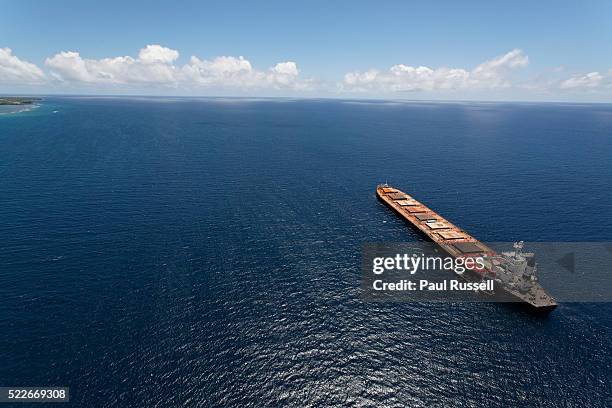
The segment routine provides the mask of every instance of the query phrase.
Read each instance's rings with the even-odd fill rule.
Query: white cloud
[[[34,64],[20,59],[12,54],[12,50],[9,48],[0,48],[0,83],[9,83],[17,85],[36,84],[44,81],[45,75],[41,69]]]
[[[583,73],[572,73],[565,67],[552,68],[519,82],[510,73],[528,65],[529,60],[522,50],[517,49],[482,63],[471,69],[465,68],[415,66],[397,64],[386,70],[371,69],[366,71],[347,73],[340,84],[318,82],[304,78],[295,61],[283,61],[264,69],[256,69],[249,60],[241,56],[221,56],[208,59],[192,56],[185,63],[179,64],[180,51],[152,43],[144,47],[134,56],[122,56],[89,60],[76,51],[63,51],[45,59],[45,70],[14,55],[10,48],[0,48],[0,90],[21,89],[24,85],[40,91],[104,91],[143,91],[149,93],[202,94],[215,92],[226,93],[274,94],[277,89],[282,94],[297,93],[306,90],[315,90],[324,95],[332,95],[342,91],[363,91],[381,95],[408,91],[437,92],[437,96],[454,95],[443,90],[466,90],[465,95],[492,95],[503,100],[507,96],[523,99],[595,98],[610,94],[612,90],[612,70]],[[487,90],[486,94],[477,90]]]
[[[291,61],[278,63],[267,71],[260,71],[253,69],[251,63],[243,57],[222,56],[215,58],[211,61],[201,60],[196,57],[191,57],[190,62],[181,69],[183,81],[208,86],[214,86],[246,88],[301,89],[306,89],[310,86],[308,81],[298,79],[299,71],[296,63]]]
[[[212,61],[202,60],[197,57],[192,56],[189,63],[183,66],[181,70],[184,81],[205,86],[226,85],[238,87],[246,86],[250,85],[251,79],[255,73],[250,62],[243,57],[222,56],[214,58]]]
[[[506,77],[507,72],[513,69],[524,67],[528,64],[528,58],[520,49],[515,49],[505,54],[485,62],[470,70],[459,68],[451,68],[443,67],[435,69],[424,66],[415,67],[402,64],[394,65],[387,71],[382,72],[374,69],[364,72],[355,72],[346,74],[340,87],[345,90],[394,92],[401,91],[427,91],[443,89],[490,88],[506,87],[511,86]]]
[[[181,86],[191,88],[195,86],[204,87],[240,88],[306,89],[309,81],[300,81],[298,77],[299,72],[296,63],[291,61],[278,63],[267,71],[259,71],[254,69],[249,61],[243,57],[221,56],[208,61],[192,56],[187,64],[180,66],[174,65],[179,56],[178,51],[158,45],[148,45],[139,52],[137,59],[127,56],[95,60],[82,58],[78,52],[61,52],[45,61],[55,78],[65,82],[136,85],[143,83],[177,87]]]
[[[45,64],[50,68],[54,77],[65,82],[97,83],[102,84],[136,84],[147,83],[169,85],[176,84],[176,69],[171,63],[178,58],[178,51],[156,45],[149,45],[141,50],[137,59],[128,56],[99,59],[83,59],[78,52],[70,51],[61,52],[52,57],[45,60]]]
[[[584,75],[580,75],[574,76],[560,83],[560,88],[563,89],[589,88],[596,88],[600,86],[604,80],[604,76],[597,72],[591,72]]]
[[[158,62],[165,63],[171,63],[175,61],[179,56],[179,52],[159,45],[147,45],[146,47],[140,50],[138,59],[144,63],[154,63]]]
[[[275,65],[272,69],[274,72],[279,74],[293,76],[297,76],[299,73],[296,63],[294,62],[288,61],[290,62],[282,62]]]

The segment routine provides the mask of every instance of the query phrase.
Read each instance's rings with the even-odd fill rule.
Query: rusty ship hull
[[[499,256],[497,252],[472,236],[411,196],[395,188],[385,184],[377,186],[376,192],[379,199],[398,214],[402,218],[409,223],[422,235],[435,243],[444,251],[453,257],[477,257],[481,256],[487,259],[494,259]],[[495,291],[496,297],[513,302],[519,302],[527,306],[534,311],[546,314],[557,306],[555,299],[548,295],[540,285],[536,284],[526,293],[522,293],[519,289],[504,285]],[[477,270],[471,270],[469,275],[466,273],[460,276],[469,281],[480,281],[490,279],[495,279],[494,273],[488,268]]]

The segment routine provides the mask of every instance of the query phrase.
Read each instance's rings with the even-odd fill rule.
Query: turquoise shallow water
[[[545,320],[499,304],[395,304],[365,302],[359,295],[361,243],[418,240],[418,236],[375,199],[374,187],[385,179],[417,197],[484,241],[608,241],[612,239],[612,106],[606,105],[357,102],[353,101],[126,98],[49,98],[35,111],[0,117],[0,248],[2,284],[0,290],[0,385],[70,385],[73,406],[390,406],[610,406],[612,308],[607,304],[563,304]]]
[[[38,108],[39,106],[38,104],[34,104],[32,105],[0,105],[0,115],[12,115],[16,114],[29,112]]]

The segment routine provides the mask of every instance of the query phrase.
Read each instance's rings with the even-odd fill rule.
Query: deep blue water
[[[72,406],[170,407],[177,406],[499,406],[567,407],[610,406],[612,367],[611,304],[562,304],[546,319],[500,304],[407,304],[366,302],[359,296],[361,243],[412,241],[418,237],[374,197],[375,185],[386,180],[418,198],[484,241],[612,241],[612,105],[348,102],[340,101],[49,98],[36,111],[0,116],[0,386],[70,386]]]

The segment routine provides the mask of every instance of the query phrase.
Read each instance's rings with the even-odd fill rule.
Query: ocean
[[[545,319],[504,304],[368,302],[360,294],[361,245],[366,242],[402,242],[422,239],[375,197],[375,186],[385,181],[413,195],[482,241],[612,241],[612,104],[571,104],[361,101],[337,100],[48,97],[33,111],[0,115],[0,386],[69,386],[72,407],[264,406],[445,407],[451,406],[604,407],[612,405],[612,306],[608,303],[563,303]]]

